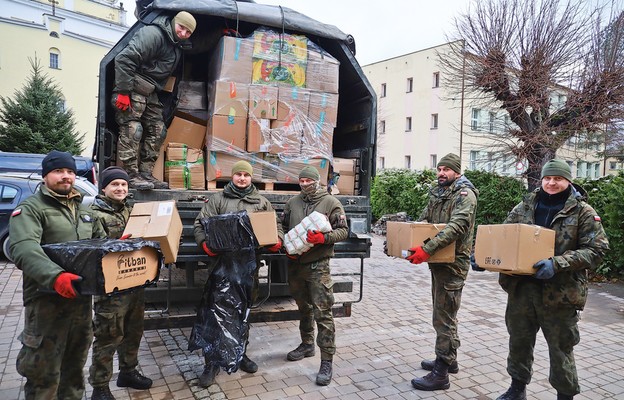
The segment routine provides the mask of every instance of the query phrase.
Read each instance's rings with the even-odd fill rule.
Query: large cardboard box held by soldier
[[[435,224],[412,222],[405,222],[389,221],[387,224],[387,241],[388,255],[398,257],[405,258],[410,255],[409,249],[414,247],[421,246],[427,241],[432,238],[446,226],[446,224]],[[427,260],[428,263],[449,263],[455,261],[455,241],[448,246],[438,251]]]
[[[133,238],[143,238],[159,242],[164,256],[164,262],[168,264],[176,261],[179,248],[183,225],[174,200],[161,202],[154,202],[136,203],[133,207],[131,214],[125,229],[123,235],[131,234]]]
[[[280,240],[278,235],[276,215],[275,211],[260,211],[258,212],[252,212],[248,213],[249,218],[253,229],[254,234],[259,245],[260,246],[274,245]]]
[[[535,272],[533,265],[540,260],[554,257],[555,231],[540,226],[523,224],[501,224],[497,225],[478,225],[475,246],[475,261],[480,267],[491,271],[522,275],[531,275]]]

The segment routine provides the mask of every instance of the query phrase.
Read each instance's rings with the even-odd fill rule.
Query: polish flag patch
[[[594,218],[595,221],[599,221],[599,222],[601,221],[601,217],[597,215],[595,215]]]
[[[461,190],[460,195],[467,196],[468,194],[468,192],[466,191],[462,191]]]
[[[21,214],[21,208],[19,209],[17,209],[12,212],[11,217],[14,217]]]

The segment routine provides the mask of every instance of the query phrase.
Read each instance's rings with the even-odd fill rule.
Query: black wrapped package
[[[219,260],[205,286],[195,322],[192,329],[189,341],[189,351],[202,349],[203,353],[212,364],[220,367],[229,373],[236,372],[244,354],[248,336],[249,324],[249,316],[252,300],[253,274],[256,267],[255,252],[253,248],[249,248],[234,252],[227,252],[220,255]]]
[[[236,251],[243,248],[254,248],[258,245],[253,231],[249,217],[246,211],[239,211],[241,212],[223,214],[207,218],[202,218],[200,221],[204,229],[206,236],[206,244],[211,251],[220,252],[227,252]]]
[[[79,293],[83,295],[104,295],[128,290],[149,284],[157,280],[163,263],[163,258],[158,242],[138,238],[125,240],[111,239],[93,239],[42,245],[43,250],[51,260],[67,271],[83,277],[82,281],[76,286]]]
[[[189,351],[201,349],[206,358],[214,365],[222,368],[229,373],[236,372],[246,348],[249,326],[249,315],[252,302],[252,290],[254,282],[254,273],[257,266],[255,248],[257,244],[246,212],[225,214],[200,220],[206,231],[206,242],[208,247],[219,252],[218,260],[205,285],[201,301],[189,340]]]

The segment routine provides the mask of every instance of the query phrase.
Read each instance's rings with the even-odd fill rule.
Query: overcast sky
[[[446,0],[428,1],[406,0],[254,0],[258,3],[285,6],[324,23],[334,25],[345,33],[353,35],[356,42],[356,57],[361,65],[364,65],[435,46],[446,42],[445,34],[452,33],[452,18],[467,9],[470,0]],[[128,9],[128,23],[134,23],[134,1],[130,0],[125,5]]]

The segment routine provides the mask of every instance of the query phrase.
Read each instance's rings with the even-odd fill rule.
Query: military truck
[[[197,21],[197,28],[191,38],[192,48],[184,52],[184,58],[175,74],[177,83],[186,79],[196,81],[208,78],[190,71],[204,70],[192,67],[209,63],[224,32],[235,31],[237,36],[246,37],[262,26],[282,33],[305,35],[310,43],[317,46],[339,61],[339,96],[336,125],[333,131],[332,156],[355,160],[354,194],[337,194],[346,211],[350,230],[349,239],[336,245],[336,258],[352,258],[360,260],[359,286],[364,268],[364,260],[370,256],[371,239],[369,235],[371,212],[369,195],[375,168],[376,144],[376,95],[355,58],[355,43],[353,37],[342,32],[334,26],[324,24],[286,7],[263,5],[246,1],[182,0],[178,1],[156,0],[140,13],[140,18],[100,62],[97,124],[94,157],[101,170],[116,163],[118,128],[114,118],[115,111],[110,103],[114,81],[114,58],[128,43],[135,32],[162,14],[173,15],[182,10],[192,13]],[[198,301],[202,289],[194,277],[208,257],[198,250],[193,237],[193,222],[204,202],[217,188],[206,190],[167,190],[131,191],[132,199],[137,202],[175,200],[184,225],[180,250],[174,268],[185,270],[185,285],[162,285],[147,290],[147,301]],[[264,293],[271,297],[288,295],[286,256],[282,254],[268,254],[264,257],[271,268],[264,282]],[[297,194],[296,187],[287,187],[290,191],[279,190],[279,185],[266,186],[260,192],[270,200],[279,214],[289,198]],[[161,100],[165,108],[165,120],[170,121],[176,108],[178,98],[175,89],[170,93],[161,93]],[[272,311],[255,319],[274,320],[294,317],[292,313]],[[354,281],[343,280],[337,275],[335,290],[339,292],[352,291]],[[350,301],[336,306],[336,315],[350,315]]]

